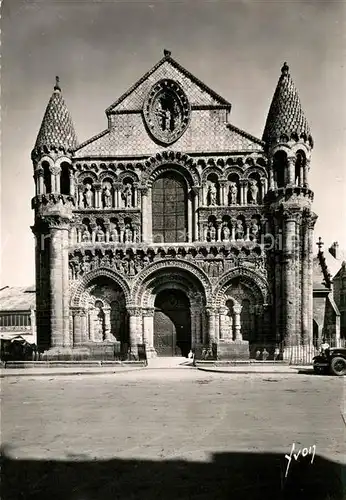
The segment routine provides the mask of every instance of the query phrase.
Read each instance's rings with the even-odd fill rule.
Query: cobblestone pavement
[[[316,455],[311,465],[312,453],[301,466],[315,472],[315,482],[332,462],[336,471],[341,471],[346,455],[346,428],[343,416],[345,409],[345,380],[341,378],[295,374],[223,374],[181,369],[156,369],[95,376],[10,377],[2,380],[2,442],[7,465],[4,469],[8,483],[8,498],[61,498],[75,500],[102,498],[225,498],[224,489],[230,488],[229,483],[210,493],[211,476],[220,485],[243,463],[238,482],[231,487],[231,492],[238,488],[237,498],[289,498],[278,494],[283,488],[283,477],[293,443],[296,451],[316,445]],[[271,488],[264,494],[262,476],[268,473],[269,463],[275,468],[267,482],[274,481],[278,489]],[[51,471],[46,464],[54,464],[54,477],[60,477],[60,483],[46,496]],[[111,466],[113,479],[109,483],[109,469],[87,473],[88,467],[96,467],[96,462]],[[185,465],[183,480],[174,467],[182,460]],[[297,474],[299,461],[292,461],[288,476]],[[35,487],[26,484],[31,468],[33,477],[38,477]],[[321,492],[320,485],[314,498],[326,500],[328,492]],[[255,479],[259,483],[255,492],[246,490]],[[214,471],[212,464],[219,460],[228,462]],[[25,495],[17,497],[14,491],[19,483]],[[198,489],[209,473],[210,479],[205,489]],[[191,472],[190,467],[205,466],[204,470]],[[60,463],[71,468],[62,475]],[[176,495],[171,492],[179,484],[182,489]],[[144,472],[133,473],[142,469],[143,460],[147,465]],[[167,468],[158,473],[158,463]],[[84,472],[74,470],[83,464]],[[333,498],[338,499],[339,490],[335,490]],[[89,483],[91,475],[94,479],[93,488]],[[119,464],[125,468],[119,476]],[[111,483],[113,490],[103,489]],[[162,484],[166,486],[164,492],[160,490]],[[116,469],[118,480],[113,478]]]

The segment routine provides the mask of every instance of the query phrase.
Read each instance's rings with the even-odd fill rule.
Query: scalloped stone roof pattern
[[[247,151],[264,151],[261,141],[230,125],[226,125],[219,110],[197,110],[192,112],[190,124],[184,134],[174,143],[169,148],[188,153]],[[80,146],[74,153],[74,158],[93,157],[148,155],[154,155],[166,148],[155,143],[146,131],[141,113],[117,114],[113,127],[109,130]]]
[[[292,133],[297,133],[299,137],[302,134],[306,134],[307,137],[311,137],[310,127],[302,110],[300,99],[297,90],[289,73],[289,69],[286,62],[282,69],[282,73],[276,88],[269,111],[263,135],[263,141],[267,143],[272,143],[283,135],[290,137]]]
[[[179,83],[186,94],[189,101],[192,106],[232,106],[228,102],[221,97],[191,74],[184,68],[171,58],[162,60],[147,73],[113,104],[106,111],[118,112],[129,110],[142,110],[145,98],[153,85],[162,79],[170,79]]]
[[[72,119],[62,96],[60,89],[55,89],[48,103],[36,141],[35,148],[44,146],[53,147],[63,147],[66,151],[77,147],[78,143]]]

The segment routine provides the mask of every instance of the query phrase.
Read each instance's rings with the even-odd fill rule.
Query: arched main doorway
[[[190,303],[188,298],[184,292],[180,290],[169,289],[159,292],[155,299],[154,326],[154,347],[158,356],[187,356],[191,348],[191,318]]]

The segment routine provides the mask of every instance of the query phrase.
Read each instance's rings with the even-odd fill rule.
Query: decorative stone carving
[[[84,228],[82,235],[82,241],[85,242],[90,242],[91,240],[91,235],[87,227],[85,225]]]
[[[249,188],[250,200],[249,200],[251,204],[256,204],[258,200],[258,193],[259,189],[257,183],[258,182],[254,179],[250,179],[249,182]]]
[[[103,202],[103,207],[106,208],[111,208],[112,204],[112,196],[111,191],[108,184],[104,187],[104,189],[102,194]]]
[[[133,232],[132,228],[130,224],[126,224],[124,232],[124,243],[129,243],[133,241]]]
[[[133,204],[132,202],[133,196],[133,188],[131,184],[129,183],[127,183],[124,187],[123,193],[122,193],[124,201],[125,208],[131,208]]]
[[[217,202],[217,190],[216,186],[212,181],[209,186],[209,206],[216,206]]]
[[[222,237],[223,241],[224,241],[228,242],[230,238],[230,233],[231,233],[229,228],[227,224],[224,224],[222,230]]]
[[[83,197],[84,201],[84,207],[87,208],[91,208],[92,206],[92,201],[93,195],[92,191],[91,186],[90,184],[86,184],[84,193]]]
[[[238,190],[237,186],[235,182],[230,182],[229,187],[229,200],[231,205],[233,205],[237,204],[237,198]]]
[[[99,242],[104,242],[105,238],[105,234],[101,227],[99,225],[96,231],[96,241]]]
[[[242,221],[241,220],[237,220],[236,224],[235,233],[235,238],[241,240],[245,239],[244,238],[244,226]]]
[[[258,240],[259,232],[259,227],[256,221],[253,221],[251,224],[250,229],[250,233],[252,237],[252,239],[256,241]]]
[[[143,113],[146,124],[150,132],[156,140],[167,145],[176,141],[185,131],[188,125],[190,117],[190,106],[185,93],[178,83],[172,80],[165,79],[158,82],[152,87],[144,103]]]

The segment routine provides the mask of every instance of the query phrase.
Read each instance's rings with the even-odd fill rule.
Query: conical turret
[[[292,140],[297,141],[302,140],[308,143],[311,149],[313,146],[313,140],[311,135],[310,128],[302,109],[298,92],[291,78],[288,65],[285,62],[281,70],[281,75],[275,91],[268,115],[263,135],[263,140],[269,147],[279,142],[288,142]]]
[[[56,149],[64,151],[65,153],[75,148],[78,143],[71,116],[63,99],[58,77],[56,77],[56,82],[53,93],[50,99],[46,109],[33,151],[33,155],[38,154],[45,149]]]

